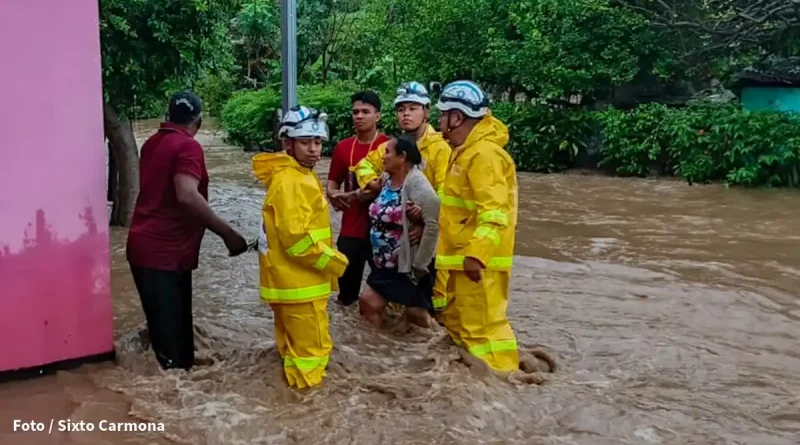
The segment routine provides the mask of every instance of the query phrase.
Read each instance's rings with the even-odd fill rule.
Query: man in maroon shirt
[[[170,100],[166,122],[162,123],[158,131],[146,141],[141,150],[140,187],[126,246],[127,257],[145,314],[152,347],[162,368],[167,369],[173,368],[190,369],[194,363],[194,338],[192,318],[192,271],[198,267],[200,247],[206,228],[221,237],[232,256],[241,254],[247,250],[247,244],[243,237],[212,211],[207,202],[209,180],[202,147],[194,138],[202,123],[202,103],[197,96],[189,92],[176,93]]]
[[[368,202],[361,201],[358,197],[359,190],[354,174],[349,171],[370,152],[389,139],[377,130],[377,123],[380,118],[381,101],[376,93],[368,91],[355,93],[351,98],[352,106],[352,116],[356,135],[339,142],[333,152],[328,178],[327,194],[333,206],[342,212],[341,230],[337,243],[338,249],[348,257],[349,264],[343,276],[339,278],[339,291],[338,301],[345,305],[350,305],[357,301],[359,297],[365,264],[371,261],[371,244],[369,238]]]

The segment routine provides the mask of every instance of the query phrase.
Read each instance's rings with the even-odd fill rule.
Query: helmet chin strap
[[[461,126],[454,127],[451,125],[450,113],[446,114],[446,119],[445,126],[444,126],[447,130],[448,135],[455,129],[456,129]]]
[[[303,167],[310,169],[314,168],[316,164],[315,162],[302,161],[295,156],[294,145],[293,147],[294,142],[292,142],[292,146],[291,149],[287,150],[287,154],[288,154],[299,164]]]
[[[409,135],[414,135],[425,125],[423,122],[423,124],[412,130],[404,132]]]
[[[316,163],[312,162],[305,162],[301,161],[295,157],[294,157],[297,162],[302,166],[309,169],[313,169],[315,167]]]
[[[427,116],[418,127],[410,131],[405,131],[405,133],[411,135],[411,134],[415,134],[421,129],[427,126],[429,122]]]

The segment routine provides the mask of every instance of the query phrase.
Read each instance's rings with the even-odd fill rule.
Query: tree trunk
[[[118,168],[114,154],[114,151],[109,142],[108,147],[108,170],[107,193],[107,202],[114,202],[117,189],[118,185]]]
[[[248,53],[248,61],[247,72],[247,76],[248,82],[252,77],[252,64],[254,63],[253,59],[249,57],[250,55],[249,51]]]
[[[327,83],[327,78],[328,64],[327,55],[325,50],[323,50],[322,55],[322,71],[321,73],[323,86]]]
[[[277,152],[282,149],[282,143],[278,136],[278,132],[280,128],[282,120],[282,110],[276,109],[273,114],[271,133],[272,139],[272,151]]]
[[[118,166],[114,155],[115,149],[113,149],[109,141],[108,146],[109,157],[108,166],[107,202],[112,202],[112,210],[110,218],[111,221],[117,221],[119,217],[119,206],[117,205],[119,198],[119,189]]]
[[[129,226],[131,221],[135,204],[139,190],[139,162],[138,149],[133,132],[132,123],[127,119],[121,119],[115,110],[109,104],[104,104],[104,126],[105,134],[109,141],[109,148],[113,151],[113,155],[118,171],[118,192],[113,203],[110,224],[114,226]]]

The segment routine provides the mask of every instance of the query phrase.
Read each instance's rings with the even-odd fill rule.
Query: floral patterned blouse
[[[402,187],[392,188],[391,181],[386,181],[380,193],[370,206],[369,210],[370,226],[370,237],[372,248],[374,264],[379,268],[393,269],[398,267],[398,255],[403,232],[402,220],[403,214],[401,195]]]

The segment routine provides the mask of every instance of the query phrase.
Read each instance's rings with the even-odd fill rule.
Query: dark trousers
[[[344,237],[340,236],[337,241],[338,250],[342,252],[348,259],[349,263],[344,273],[338,280],[340,290],[338,298],[339,302],[348,306],[358,301],[366,262],[372,267],[372,248],[369,238],[358,238]]]
[[[131,266],[131,270],[146,318],[150,341],[157,359],[163,369],[179,368],[188,370],[194,365],[194,336],[192,314],[192,271],[164,271]]]

